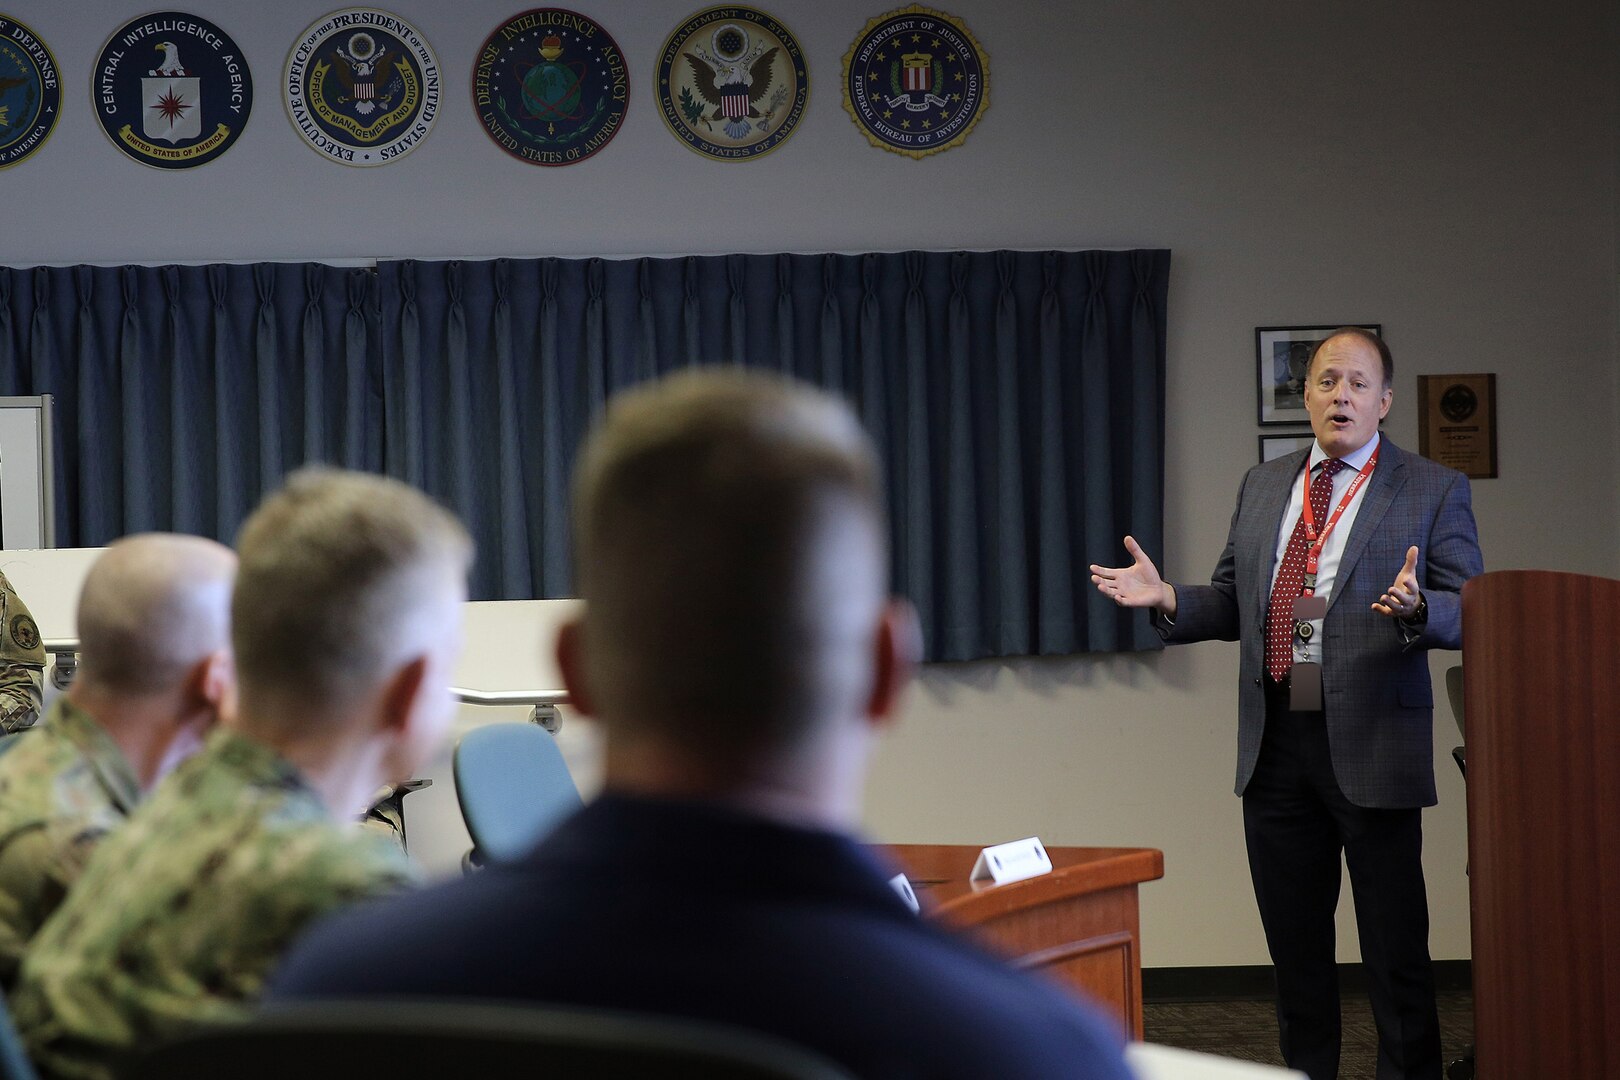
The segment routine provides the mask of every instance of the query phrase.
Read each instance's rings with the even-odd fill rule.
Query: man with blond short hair
[[[116,541],[91,566],[78,600],[79,663],[72,687],[52,705],[45,722],[0,759],[0,985],[9,989],[30,939],[76,879],[93,847],[132,812],[144,793],[197,748],[218,717],[234,685],[229,642],[229,605],[237,558],[229,548],[208,539],[169,534],[143,534]]]
[[[245,524],[238,539],[240,567],[232,605],[232,635],[239,682],[239,710],[96,852],[68,899],[39,933],[22,967],[15,1003],[17,1024],[42,1070],[55,1077],[113,1076],[122,1057],[197,1023],[243,1018],[285,946],[311,919],[354,900],[397,887],[411,876],[398,846],[363,832],[355,822],[378,787],[407,778],[439,743],[454,713],[449,683],[459,648],[471,541],[452,515],[404,484],[358,473],[305,469],[267,499]]]
[[[340,918],[310,936],[275,977],[276,997],[422,996],[536,1001],[670,1015],[749,1028],[807,1046],[862,1076],[1125,1078],[1119,1036],[1059,988],[1016,972],[915,916],[887,884],[894,872],[854,837],[867,758],[875,738],[894,718],[917,644],[910,607],[887,596],[887,546],[877,458],[853,414],[843,402],[782,379],[733,371],[690,373],[617,397],[583,456],[574,487],[575,550],[584,617],[562,630],[556,653],[574,707],[600,721],[606,738],[605,793],[518,861],[493,865],[465,880]]]

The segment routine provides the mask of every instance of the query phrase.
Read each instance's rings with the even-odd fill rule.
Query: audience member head
[[[358,813],[375,787],[402,780],[423,763],[446,733],[455,707],[448,688],[462,641],[462,612],[473,545],[455,516],[410,486],[374,475],[312,467],[293,474],[282,489],[268,497],[242,527],[237,544],[241,565],[231,611],[240,690],[240,730],[248,737],[276,748],[304,770],[337,814]]]
[[[113,542],[92,566],[83,583],[78,604],[79,665],[67,697],[93,717],[122,748],[143,787],[148,787],[195,749],[229,703],[235,686],[229,639],[230,596],[238,559],[228,547],[200,537],[157,533],[133,535]]]
[[[583,453],[574,481],[574,550],[584,613],[559,639],[559,661],[576,706],[602,720],[608,741],[608,785],[677,794],[733,794],[751,786],[814,787],[818,768],[843,797],[857,784],[868,730],[891,714],[916,646],[911,609],[887,598],[887,554],[879,462],[857,419],[842,401],[780,377],[712,369],[681,374],[617,396]]]

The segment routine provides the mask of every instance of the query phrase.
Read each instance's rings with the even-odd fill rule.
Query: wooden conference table
[[[1130,1036],[1140,1041],[1143,1034],[1138,884],[1163,877],[1163,854],[1155,848],[1046,847],[1054,868],[1050,874],[998,886],[968,880],[980,848],[960,845],[889,845],[885,849],[906,873],[927,916],[969,932],[984,945],[1008,957],[1016,967],[1040,970],[1077,988],[1120,1018]]]

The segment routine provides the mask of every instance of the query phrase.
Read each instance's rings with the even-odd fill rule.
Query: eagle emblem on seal
[[[700,118],[707,124],[722,123],[726,134],[735,139],[744,138],[752,128],[750,120],[758,121],[765,117],[757,106],[770,89],[774,79],[773,69],[779,47],[753,43],[747,31],[736,23],[726,23],[713,32],[708,50],[700,44],[683,55],[693,72],[693,84],[697,95],[712,112]]]

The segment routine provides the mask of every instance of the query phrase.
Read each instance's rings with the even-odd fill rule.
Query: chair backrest
[[[18,1034],[12,1023],[3,994],[0,994],[0,1080],[38,1080],[38,1075],[28,1057]]]
[[[1463,665],[1459,664],[1448,668],[1445,673],[1447,694],[1458,729],[1466,741],[1466,735],[1464,709]]]
[[[554,1076],[580,1080],[631,1076],[650,1080],[850,1080],[849,1075],[811,1052],[770,1037],[716,1025],[620,1013],[535,1006],[418,1000],[329,1001],[270,1006],[245,1024],[201,1029],[133,1058],[119,1074],[125,1080],[285,1080],[289,1077],[339,1075],[476,1077],[493,1080]]]
[[[481,862],[512,860],[522,855],[561,819],[582,806],[581,798],[553,736],[533,723],[499,723],[476,728],[461,738],[454,751],[453,770],[458,800],[477,858]]]

